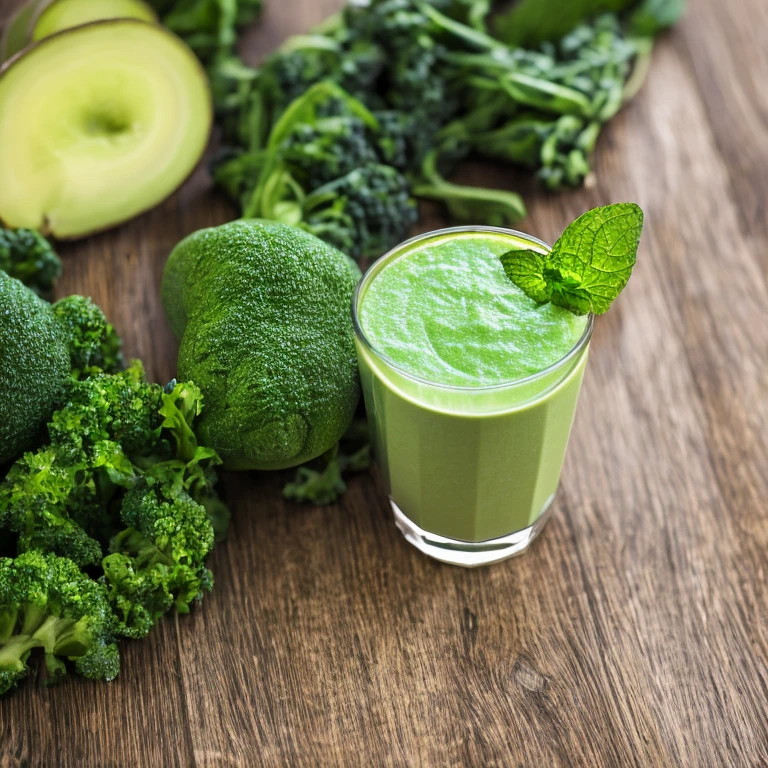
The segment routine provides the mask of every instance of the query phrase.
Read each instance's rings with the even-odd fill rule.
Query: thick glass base
[[[553,495],[547,502],[541,514],[530,527],[498,538],[480,542],[469,542],[451,539],[425,531],[408,519],[390,497],[390,502],[393,509],[396,525],[408,542],[430,557],[449,564],[466,567],[475,567],[492,564],[524,553],[546,524],[551,514]]]

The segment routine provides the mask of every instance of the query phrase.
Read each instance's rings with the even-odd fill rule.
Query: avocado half
[[[36,42],[59,32],[92,22],[109,19],[136,19],[151,22],[157,22],[157,17],[153,9],[142,0],[48,0],[37,7],[29,29],[29,40]]]
[[[133,19],[117,19],[88,24],[54,34],[24,50],[0,68],[0,219],[6,226],[33,228],[62,239],[76,238],[117,224],[155,206],[174,191],[194,169],[205,150],[212,124],[211,98],[206,75],[194,54],[179,38],[158,25]]]

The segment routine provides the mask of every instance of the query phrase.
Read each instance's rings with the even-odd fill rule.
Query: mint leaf
[[[546,265],[545,256],[532,250],[520,250],[507,252],[499,257],[507,276],[530,297],[540,304],[546,303],[550,301],[552,294],[551,286],[543,276]]]
[[[549,302],[580,315],[591,311],[596,314],[603,314],[627,284],[635,263],[643,222],[643,211],[634,203],[620,203],[588,211],[571,224],[557,241],[549,254],[543,255],[530,250],[510,251],[499,257],[508,277],[531,298],[539,304]]]

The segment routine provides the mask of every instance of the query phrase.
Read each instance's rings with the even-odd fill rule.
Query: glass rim
[[[552,247],[544,241],[526,233],[509,228],[477,225],[470,225],[437,229],[411,237],[394,247],[370,264],[358,281],[354,292],[351,307],[352,318],[355,334],[365,347],[369,351],[400,375],[409,380],[421,384],[457,392],[485,392],[523,386],[533,383],[556,372],[572,360],[586,347],[592,336],[595,316],[592,312],[588,313],[586,326],[582,334],[571,349],[562,357],[541,371],[523,377],[492,384],[473,386],[461,386],[437,382],[410,372],[393,361],[385,354],[376,349],[366,336],[359,320],[358,311],[362,290],[373,271],[380,263],[393,257],[405,247],[423,240],[445,235],[462,233],[485,232],[512,236],[529,241],[549,251]]]

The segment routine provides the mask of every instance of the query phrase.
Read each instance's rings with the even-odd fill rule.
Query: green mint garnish
[[[550,302],[581,316],[589,312],[603,314],[627,284],[635,263],[643,222],[643,212],[635,203],[620,203],[590,210],[569,225],[548,254],[544,255],[531,250],[512,250],[500,256],[506,275],[531,298],[540,304]]]

